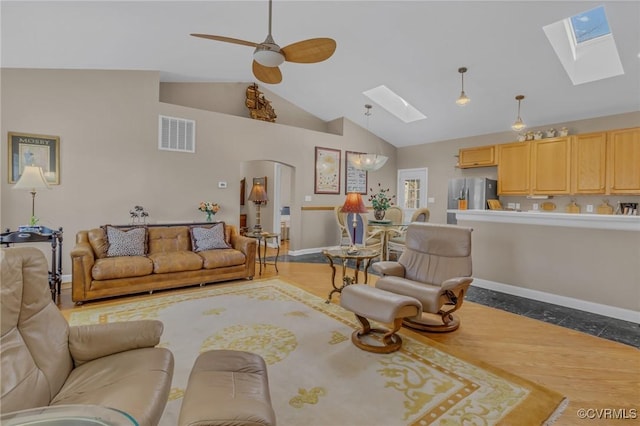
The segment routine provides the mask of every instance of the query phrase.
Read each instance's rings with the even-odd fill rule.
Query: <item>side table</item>
[[[279,239],[280,234],[276,233],[264,232],[253,232],[249,231],[244,236],[257,239],[258,246],[257,246],[259,269],[259,275],[261,275],[263,266],[264,266],[266,271],[266,264],[272,264],[275,268],[277,273],[279,272],[277,267],[277,263],[279,255],[280,248]],[[277,250],[274,262],[266,262],[267,246],[268,240],[273,240],[276,246]],[[262,253],[261,252],[261,243],[263,248]]]
[[[52,295],[52,299],[56,302],[56,296],[59,296],[61,292],[62,274],[62,254],[63,228],[61,227],[56,231],[46,228],[40,232],[28,231],[11,231],[7,228],[5,233],[0,234],[0,243],[8,247],[12,244],[25,243],[36,243],[47,242],[51,244],[51,269],[48,275],[49,285]]]
[[[330,303],[333,293],[340,293],[347,285],[358,283],[358,276],[360,265],[364,262],[363,270],[364,274],[364,284],[368,284],[368,270],[371,260],[379,256],[379,251],[368,249],[361,249],[354,253],[350,253],[345,249],[336,249],[334,250],[323,250],[323,253],[327,258],[332,269],[332,276],[331,281],[333,289],[331,290],[325,303]],[[335,263],[336,258],[342,262],[342,285],[338,288],[335,283],[336,270]],[[355,259],[355,271],[353,277],[347,276],[346,273],[347,263],[349,259]]]

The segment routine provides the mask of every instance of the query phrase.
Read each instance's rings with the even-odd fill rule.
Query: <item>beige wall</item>
[[[243,83],[160,83],[160,102],[179,105],[241,117],[249,117],[249,111],[245,104],[246,96],[246,89],[253,82]],[[330,132],[328,123],[310,114],[288,101],[273,93],[263,86],[258,85],[259,89],[270,102],[277,115],[276,123],[289,125],[322,132]]]
[[[203,214],[197,210],[197,203],[202,200],[217,202],[223,207],[215,218],[238,225],[239,221],[239,183],[243,175],[241,165],[245,161],[264,160],[277,161],[291,166],[292,250],[299,250],[336,244],[333,231],[321,231],[314,214],[304,215],[300,206],[322,206],[342,204],[344,197],[344,175],[341,195],[318,195],[313,193],[314,146],[369,152],[383,145],[390,158],[388,167],[370,174],[370,180],[395,188],[395,148],[347,120],[341,120],[343,135],[339,135],[159,102],[159,73],[144,71],[110,71],[2,69],[2,152],[7,153],[6,136],[9,131],[61,136],[61,184],[36,195],[36,213],[42,224],[50,227],[64,226],[63,274],[70,274],[69,253],[78,230],[87,229],[109,223],[129,223],[129,209],[140,204],[150,213],[149,222],[203,220]],[[196,120],[196,154],[158,151],[158,114]],[[2,163],[1,227],[13,229],[28,222],[31,198],[28,192],[14,190],[8,182],[5,159]],[[218,189],[217,181],[227,181],[227,189]],[[327,124],[335,129],[338,121]],[[306,195],[311,195],[311,202],[304,201]],[[322,220],[333,217],[325,213]]]

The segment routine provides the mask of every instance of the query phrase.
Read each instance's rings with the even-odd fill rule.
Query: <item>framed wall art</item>
[[[329,148],[315,147],[315,161],[314,194],[340,194],[341,157],[341,151]]]
[[[60,138],[57,136],[51,136],[10,132],[8,134],[8,163],[9,183],[16,183],[20,177],[26,165],[27,166],[32,165],[41,167],[45,178],[49,184],[56,185],[60,183]]]
[[[364,170],[356,169],[350,161],[351,157],[360,154],[359,152],[345,151],[345,194],[352,192],[356,192],[365,195],[367,194],[368,172]]]

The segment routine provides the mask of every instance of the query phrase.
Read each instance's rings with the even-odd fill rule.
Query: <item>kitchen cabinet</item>
[[[498,145],[498,195],[528,195],[530,192],[530,152],[531,142],[525,141]]]
[[[632,128],[613,131],[607,133],[607,187],[608,193],[615,194],[640,194],[640,128]]]
[[[606,189],[606,164],[607,136],[606,132],[593,133],[576,135],[571,137],[571,194],[604,194]]]
[[[531,159],[530,163],[531,177],[531,194],[548,195],[569,194],[571,189],[570,184],[571,171],[570,166],[571,159],[570,155],[571,149],[570,139],[566,137],[560,138],[551,138],[531,141]]]
[[[461,168],[469,168],[480,167],[495,166],[496,164],[495,145],[491,145],[489,146],[483,146],[468,148],[463,148],[459,150],[459,159],[458,166]]]

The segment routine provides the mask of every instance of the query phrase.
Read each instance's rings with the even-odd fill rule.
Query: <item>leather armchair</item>
[[[472,281],[471,238],[472,229],[459,226],[415,222],[408,226],[405,241],[405,249],[397,261],[376,262],[372,268],[383,275],[376,283],[376,287],[390,292],[410,296],[419,300],[422,305],[423,315],[419,317],[408,317],[402,322],[408,327],[426,331],[445,332],[456,330],[459,326],[459,318],[452,313],[461,307],[465,294]]]
[[[156,425],[161,417],[169,395],[174,363],[173,356],[169,349],[155,347],[159,342],[163,327],[162,322],[150,320],[70,327],[56,305],[52,302],[48,285],[48,271],[46,259],[41,251],[32,247],[2,249],[0,264],[1,279],[0,286],[1,314],[0,356],[1,368],[1,413],[6,413],[33,408],[66,404],[85,404],[106,406],[126,412],[141,425]]]

